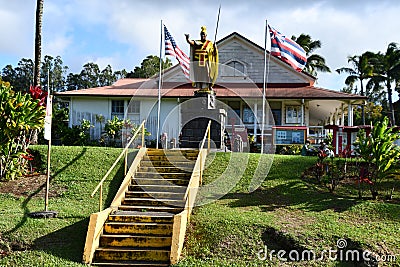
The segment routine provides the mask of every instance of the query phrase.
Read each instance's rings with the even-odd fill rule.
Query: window
[[[286,138],[286,131],[278,130],[276,132],[276,139],[279,140],[285,140]]]
[[[140,101],[133,101],[133,100],[129,102],[128,109],[128,114],[139,114],[140,112]]]
[[[245,76],[245,67],[243,63],[236,61],[232,61],[226,64],[229,67],[227,68],[226,69],[226,76],[237,77],[241,77]]]
[[[246,105],[243,109],[243,122],[246,124],[250,124],[254,123],[254,114],[252,110]]]
[[[286,123],[294,124],[298,124],[302,122],[302,115],[301,106],[286,106]]]
[[[140,119],[140,101],[134,100],[133,100],[129,102],[127,110],[127,116],[129,120],[137,125],[141,124]]]
[[[117,116],[118,118],[123,119],[124,113],[124,100],[112,100],[111,107],[111,117]]]
[[[277,145],[281,145],[300,144],[304,144],[306,139],[306,134],[307,128],[305,127],[287,127],[289,126],[283,127],[278,127],[273,127],[274,133],[274,144]]]

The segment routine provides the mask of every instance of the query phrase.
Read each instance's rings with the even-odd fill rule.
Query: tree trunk
[[[362,125],[365,125],[365,106],[363,103],[361,106],[362,111],[361,109],[362,115]],[[360,76],[361,92],[361,96],[362,96],[366,95],[364,93],[363,81],[361,77]]]
[[[391,126],[395,126],[395,118],[393,102],[392,97],[392,89],[390,83],[390,81],[387,81],[388,98],[389,112],[389,117],[391,125]]]
[[[43,6],[44,0],[37,0],[36,12],[35,37],[35,60],[34,65],[35,63],[34,72],[34,86],[40,86],[40,77],[41,57],[41,36],[42,24],[43,10]]]

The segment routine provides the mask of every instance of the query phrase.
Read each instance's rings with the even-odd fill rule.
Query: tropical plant
[[[116,116],[114,116],[112,120],[107,120],[106,124],[105,125],[104,130],[109,140],[109,144],[112,145],[116,145],[116,139],[120,138],[121,134],[121,131],[124,126],[125,123],[124,120],[120,119]]]
[[[30,158],[27,150],[31,141],[33,131],[43,128],[44,123],[45,112],[44,101],[46,94],[37,87],[30,88],[32,95],[19,92],[15,93],[8,82],[4,82],[0,80],[0,128],[2,129],[0,132],[0,179],[13,179],[23,174],[26,168],[27,162]]]
[[[331,72],[330,68],[326,65],[325,59],[321,56],[317,54],[312,54],[316,49],[321,48],[321,42],[318,40],[312,40],[311,36],[307,34],[301,34],[301,35],[297,37],[293,36],[290,38],[293,40],[297,43],[305,50],[307,58],[307,62],[304,71],[314,76],[317,76],[318,72],[318,71],[323,72]]]
[[[400,147],[394,144],[396,140],[400,139],[400,134],[390,127],[388,118],[384,116],[384,119],[376,123],[376,125],[371,129],[371,133],[367,136],[364,130],[359,131],[357,143],[355,143],[356,147],[355,151],[364,159],[367,164],[367,168],[360,175],[360,179],[368,179],[372,196],[375,199],[378,195],[378,191],[379,183],[388,178],[390,173],[393,171],[400,158]]]
[[[98,122],[100,125],[100,133],[101,133],[103,129],[102,130],[102,125],[105,121],[105,117],[101,114],[96,114],[95,119],[97,124]]]
[[[373,75],[373,66],[371,63],[371,59],[375,57],[375,54],[371,52],[366,52],[359,56],[357,55],[348,57],[348,63],[351,63],[353,66],[353,68],[345,67],[340,68],[336,70],[339,74],[343,73],[347,73],[350,75],[346,78],[345,83],[347,85],[353,85],[356,81],[360,81],[360,95],[365,97],[365,90],[363,81],[372,77]],[[364,107],[362,104],[362,124],[365,125],[365,116]]]
[[[89,133],[90,128],[94,127],[89,120],[83,119],[80,121],[80,125],[74,125],[70,128],[66,127],[67,128],[63,128],[63,130],[61,138],[62,144],[67,145],[88,145],[90,140],[90,131]]]

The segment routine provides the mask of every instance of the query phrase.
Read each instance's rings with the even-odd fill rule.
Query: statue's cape
[[[205,63],[207,64],[208,68],[208,72],[210,80],[213,86],[217,78],[218,74],[218,61],[219,63],[218,55],[218,51],[217,47],[213,45],[212,41],[206,40],[207,41],[203,42],[200,40],[196,40],[194,46],[191,46],[190,54],[191,56],[191,62],[193,65],[196,60],[195,55],[199,49],[206,53],[208,58]],[[193,68],[192,67],[191,70],[191,74],[193,70]],[[192,81],[196,81],[193,78]]]

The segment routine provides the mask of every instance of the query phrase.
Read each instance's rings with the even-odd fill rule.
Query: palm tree
[[[379,53],[376,56],[377,63],[374,64],[375,74],[372,80],[376,84],[382,84],[386,87],[388,99],[389,113],[389,118],[392,126],[396,125],[395,124],[395,117],[392,97],[393,91],[392,85],[396,86],[399,80],[400,76],[400,49],[396,43],[390,43],[387,49],[385,54]]]
[[[353,85],[358,79],[360,82],[360,93],[363,97],[365,94],[363,81],[372,77],[373,75],[373,67],[370,61],[375,55],[371,52],[365,52],[360,56],[357,55],[348,57],[348,63],[351,63],[353,66],[353,68],[345,67],[340,68],[336,70],[339,74],[343,73],[347,73],[350,75],[346,78],[345,83],[347,85]],[[365,118],[364,105],[362,105],[362,122],[365,126]]]
[[[43,6],[44,0],[37,0],[36,13],[36,22],[35,27],[36,25],[35,32],[35,52],[34,73],[34,86],[36,86],[40,85],[40,74],[41,54],[41,34],[42,26]]]
[[[306,53],[307,58],[307,62],[304,71],[314,76],[317,76],[317,71],[324,72],[331,72],[330,68],[326,65],[325,59],[321,56],[317,54],[312,54],[313,51],[319,48],[321,48],[321,42],[318,40],[312,40],[311,35],[301,34],[301,35],[297,37],[292,35],[291,39],[301,46],[305,51]]]

